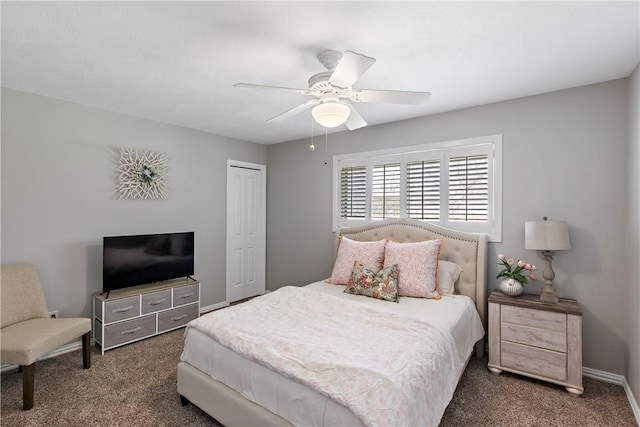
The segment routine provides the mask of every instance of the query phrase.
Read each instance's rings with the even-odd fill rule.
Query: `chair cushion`
[[[0,363],[5,364],[29,365],[33,363],[39,358],[57,349],[88,332],[91,331],[91,318],[61,318],[57,319],[39,318],[14,324],[0,330]]]
[[[33,266],[29,264],[18,264],[2,266],[1,271],[1,302],[0,327],[3,328],[16,323],[30,319],[39,318],[48,318],[49,316],[47,305],[44,294],[42,290],[37,272]]]

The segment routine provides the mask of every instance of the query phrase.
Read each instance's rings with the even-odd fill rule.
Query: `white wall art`
[[[168,198],[168,172],[169,164],[167,154],[153,151],[132,149],[120,146],[118,150],[119,156],[117,161],[118,165],[118,197],[121,199],[164,199]]]

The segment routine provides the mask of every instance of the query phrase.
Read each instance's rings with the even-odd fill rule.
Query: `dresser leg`
[[[503,370],[493,367],[488,367],[489,371],[495,375],[500,375],[502,371]]]
[[[568,392],[573,395],[578,396],[582,395],[584,390],[575,388],[569,387],[565,387]]]

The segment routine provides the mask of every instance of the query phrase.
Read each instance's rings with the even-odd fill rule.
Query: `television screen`
[[[107,292],[117,289],[194,275],[194,232],[159,234],[107,237],[103,238],[103,292]]]

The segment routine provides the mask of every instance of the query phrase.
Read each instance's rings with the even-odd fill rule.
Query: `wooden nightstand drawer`
[[[567,342],[565,333],[512,324],[503,322],[501,326],[501,337],[503,341],[509,341],[555,351],[565,353],[567,348]]]
[[[502,322],[506,322],[521,325],[535,327],[537,328],[566,333],[566,314],[539,310],[534,309],[517,307],[506,305],[502,305],[501,310],[501,316]]]
[[[560,381],[566,381],[566,354],[537,348],[529,346],[503,341],[501,344],[501,365],[507,368],[515,369],[532,374],[554,379]]]
[[[126,319],[135,317],[140,315],[140,300],[138,295],[130,297],[112,300],[105,303],[104,323],[110,323]]]
[[[142,314],[152,313],[153,312],[163,310],[171,307],[171,289],[164,290],[148,293],[142,295]]]

